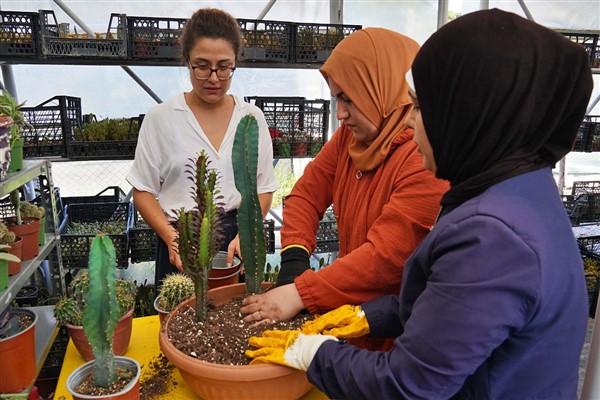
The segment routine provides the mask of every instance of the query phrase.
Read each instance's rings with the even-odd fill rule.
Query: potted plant
[[[28,218],[38,218],[40,221],[40,226],[38,238],[38,245],[40,246],[45,243],[45,227],[46,217],[45,219],[46,212],[45,207],[39,206],[27,201],[20,201],[19,206],[21,217]]]
[[[83,315],[87,306],[91,284],[90,272],[82,269],[69,285],[69,296],[62,296],[54,308],[54,315],[58,324],[65,326],[76,348],[86,361],[93,359],[94,355],[83,326]],[[136,292],[136,286],[132,281],[121,279],[116,279],[116,296],[119,309],[118,321],[113,340],[114,346],[114,353],[119,356],[125,353],[129,345],[131,334]],[[94,254],[90,250],[90,257]]]
[[[289,141],[289,136],[286,134],[282,134],[279,129],[269,128],[270,135],[276,151],[273,153],[277,156],[281,158],[290,157],[292,153],[291,148],[291,144]]]
[[[74,399],[139,399],[139,381],[141,370],[140,364],[132,358],[115,356],[113,352],[113,345],[114,335],[121,312],[121,308],[117,299],[116,256],[115,248],[109,237],[99,233],[92,241],[89,259],[89,282],[85,308],[82,317],[83,328],[93,351],[94,359],[75,369],[69,376],[66,383],[67,389]]]
[[[19,110],[24,106],[25,102],[19,103],[16,100],[8,91],[4,90],[0,95],[0,115],[8,116],[12,119],[13,123],[10,129],[10,162],[8,172],[13,172],[20,171],[23,166],[23,140],[20,133],[24,127],[29,127],[30,125],[24,118],[23,113]]]
[[[179,370],[182,376],[192,391],[203,398],[261,399],[265,398],[294,399],[298,398],[310,390],[311,386],[304,372],[273,364],[251,365],[226,365],[202,360],[185,353],[172,344],[169,335],[170,325],[185,308],[191,306],[196,302],[196,314],[198,309],[198,299],[192,298],[180,304],[164,320],[159,335],[159,341],[162,352]],[[256,176],[258,153],[258,122],[251,116],[246,116],[240,122],[237,129],[232,153],[236,187],[242,195],[242,201],[238,211],[238,223],[241,249],[245,268],[246,282],[217,288],[207,292],[207,296],[217,307],[230,302],[235,297],[250,293],[258,293],[273,283],[263,281],[266,253],[266,248],[262,213],[256,190]],[[219,229],[195,224],[195,230],[207,234],[202,237],[208,243],[213,243],[219,238],[210,237],[210,232],[217,234]],[[213,191],[200,193],[196,189],[196,199],[206,199],[212,196]],[[206,172],[194,174],[202,178],[206,176]],[[182,259],[187,250],[182,253],[182,243],[179,247]],[[200,171],[206,171],[200,163]],[[207,187],[201,183],[198,187]]]
[[[296,131],[293,135],[292,152],[294,156],[303,157],[308,155],[308,148],[311,141],[311,137],[307,132],[301,131]]]
[[[36,313],[25,308],[13,308],[7,307],[0,315],[0,372],[0,393],[17,393],[31,386],[35,379],[37,370],[35,351],[35,326],[37,321],[37,317]],[[6,253],[0,253],[0,260],[15,257]]]
[[[173,310],[174,308],[185,300],[194,296],[195,291],[194,282],[187,274],[178,272],[167,275],[163,281],[158,295],[154,301],[154,307],[158,313],[161,322],[161,324],[167,314]]]
[[[21,260],[28,260],[38,255],[39,251],[39,233],[41,226],[41,221],[39,216],[23,216],[19,191],[15,189],[10,194],[10,199],[13,205],[15,216],[4,220],[10,230],[23,239],[21,254]]]
[[[5,223],[0,219],[0,244],[6,245],[5,250],[6,249],[8,253],[12,254],[20,260],[22,256],[21,257],[21,252],[23,240],[13,232],[9,230]],[[8,261],[8,275],[11,276],[16,274],[20,272],[21,268],[21,261]]]

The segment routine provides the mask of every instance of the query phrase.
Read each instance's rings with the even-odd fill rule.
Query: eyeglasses
[[[213,72],[214,72],[219,80],[223,81],[231,79],[233,75],[236,68],[234,67],[218,67],[213,69],[208,66],[193,66],[190,64],[190,68],[191,68],[196,79],[201,80],[205,80],[209,79]]]

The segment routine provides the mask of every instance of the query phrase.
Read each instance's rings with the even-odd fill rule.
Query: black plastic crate
[[[129,57],[133,59],[180,59],[181,55],[180,38],[187,19],[128,16],[126,18],[127,22],[129,49]]]
[[[586,273],[586,281],[587,285],[590,310],[589,317],[594,318],[596,311],[600,286],[600,236],[591,236],[589,237],[581,237],[577,239],[584,266]]]
[[[314,253],[321,253],[334,252],[339,251],[339,239],[338,235],[337,222],[334,220],[324,220],[319,221],[319,227],[316,236],[316,248]]]
[[[38,58],[41,53],[39,42],[40,35],[38,17],[38,13],[32,12],[8,11],[0,11],[0,56],[9,56]]]
[[[78,203],[113,203],[122,202],[125,200],[126,196],[125,192],[118,186],[108,186],[94,196],[70,196],[57,198],[59,218],[59,223],[63,222],[66,216],[64,209],[67,205]]]
[[[320,150],[326,140],[329,118],[329,101],[321,99],[313,100],[308,100],[302,97],[264,97],[252,96],[245,99],[253,103],[263,111],[272,138],[274,158],[291,158],[314,157]]]
[[[293,23],[293,49],[292,53],[293,63],[321,63],[325,62],[337,44],[346,37],[357,30],[362,29],[361,25],[322,24],[313,23]]]
[[[573,147],[573,151],[580,152],[596,152],[600,151],[600,116],[589,116],[585,116],[578,130],[575,142]]]
[[[107,31],[104,38],[64,37],[65,32],[61,32],[61,27],[57,21],[53,10],[39,10],[40,15],[39,18],[41,31],[42,55],[48,57],[63,57],[96,58],[127,59],[127,38],[124,33],[126,29],[125,22],[126,18],[124,14],[111,14]]]
[[[130,258],[132,263],[154,261],[156,257],[157,235],[145,222],[134,207],[134,221],[129,233],[129,238]]]
[[[126,140],[122,141],[71,141],[68,143],[67,154],[69,158],[74,160],[87,159],[134,159],[137,144],[137,140]]]
[[[559,31],[562,35],[568,38],[575,43],[580,44],[584,47],[588,55],[590,66],[593,68],[600,68],[600,50],[598,46],[599,44],[599,34],[595,32],[577,31]]]
[[[81,103],[81,99],[77,97],[65,96],[60,96],[55,96],[33,107],[22,107],[21,110],[25,120],[31,125],[28,127],[24,127],[21,134],[24,142],[24,158],[56,156],[67,157],[67,146],[66,141],[73,136],[74,129],[80,126],[82,118]]]
[[[574,181],[572,188],[572,195],[577,196],[590,193],[596,194],[600,194],[600,181]]]
[[[112,221],[124,224],[125,229],[123,234],[109,234],[108,236],[112,241],[116,251],[117,264],[117,268],[128,268],[128,232],[132,224],[132,203],[128,202],[117,202],[115,203],[73,203],[65,207],[66,217],[60,227],[61,237],[60,242],[63,265],[65,269],[82,268],[87,268],[91,243],[96,235],[96,233],[90,234],[67,234],[69,227],[75,222],[93,222],[97,221],[104,222]]]
[[[290,62],[292,38],[292,26],[291,22],[258,20],[238,19],[238,23],[242,32],[242,60],[245,62],[263,62],[286,63]]]
[[[274,221],[270,219],[266,219],[264,222],[264,228],[266,248],[267,253],[271,254],[275,254],[275,232]]]

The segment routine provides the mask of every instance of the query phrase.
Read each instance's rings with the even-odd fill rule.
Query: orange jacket
[[[404,263],[419,243],[430,230],[440,208],[439,202],[443,193],[448,190],[448,183],[434,177],[433,173],[423,167],[422,156],[418,153],[416,144],[412,141],[413,131],[409,128],[395,138],[389,154],[383,163],[374,170],[365,172],[358,178],[357,171],[348,153],[348,146],[353,134],[342,126],[325,145],[315,159],[307,165],[302,176],[286,199],[283,214],[284,223],[281,233],[282,248],[294,244],[303,245],[312,252],[316,246],[316,234],[319,221],[325,211],[332,203],[337,222],[339,239],[339,256],[332,264],[316,272],[308,270],[296,278],[294,282],[307,309],[312,313],[322,313],[346,304],[359,304],[386,294],[399,294]]]

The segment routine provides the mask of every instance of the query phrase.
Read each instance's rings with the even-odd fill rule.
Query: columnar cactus
[[[116,294],[116,254],[114,246],[109,237],[99,234],[92,241],[89,258],[89,276],[90,282],[86,308],[83,313],[83,329],[95,356],[95,364],[93,379],[96,386],[107,388],[117,379],[116,365],[113,352],[113,337],[119,317],[119,307]]]
[[[188,275],[181,273],[173,273],[166,276],[162,283],[159,295],[159,302],[158,304],[161,309],[165,311],[170,311],[183,301],[193,296],[195,292],[194,283],[192,279]]]
[[[248,115],[241,119],[236,132],[232,153],[232,158],[236,188],[240,193],[242,198],[237,217],[241,251],[245,268],[246,284],[246,291],[252,294],[261,292],[261,287],[264,276],[264,271],[266,259],[266,248],[262,210],[259,201],[257,190],[258,141],[258,124],[254,116]]]
[[[207,300],[208,278],[213,259],[224,239],[221,223],[223,212],[217,185],[218,181],[218,175],[216,170],[208,168],[210,163],[203,149],[197,159],[190,164],[187,171],[195,185],[191,192],[197,206],[191,210],[181,209],[176,211],[178,218],[176,225],[179,234],[177,241],[184,272],[191,276],[194,282],[196,298],[196,317],[198,321],[204,321],[207,311]]]

